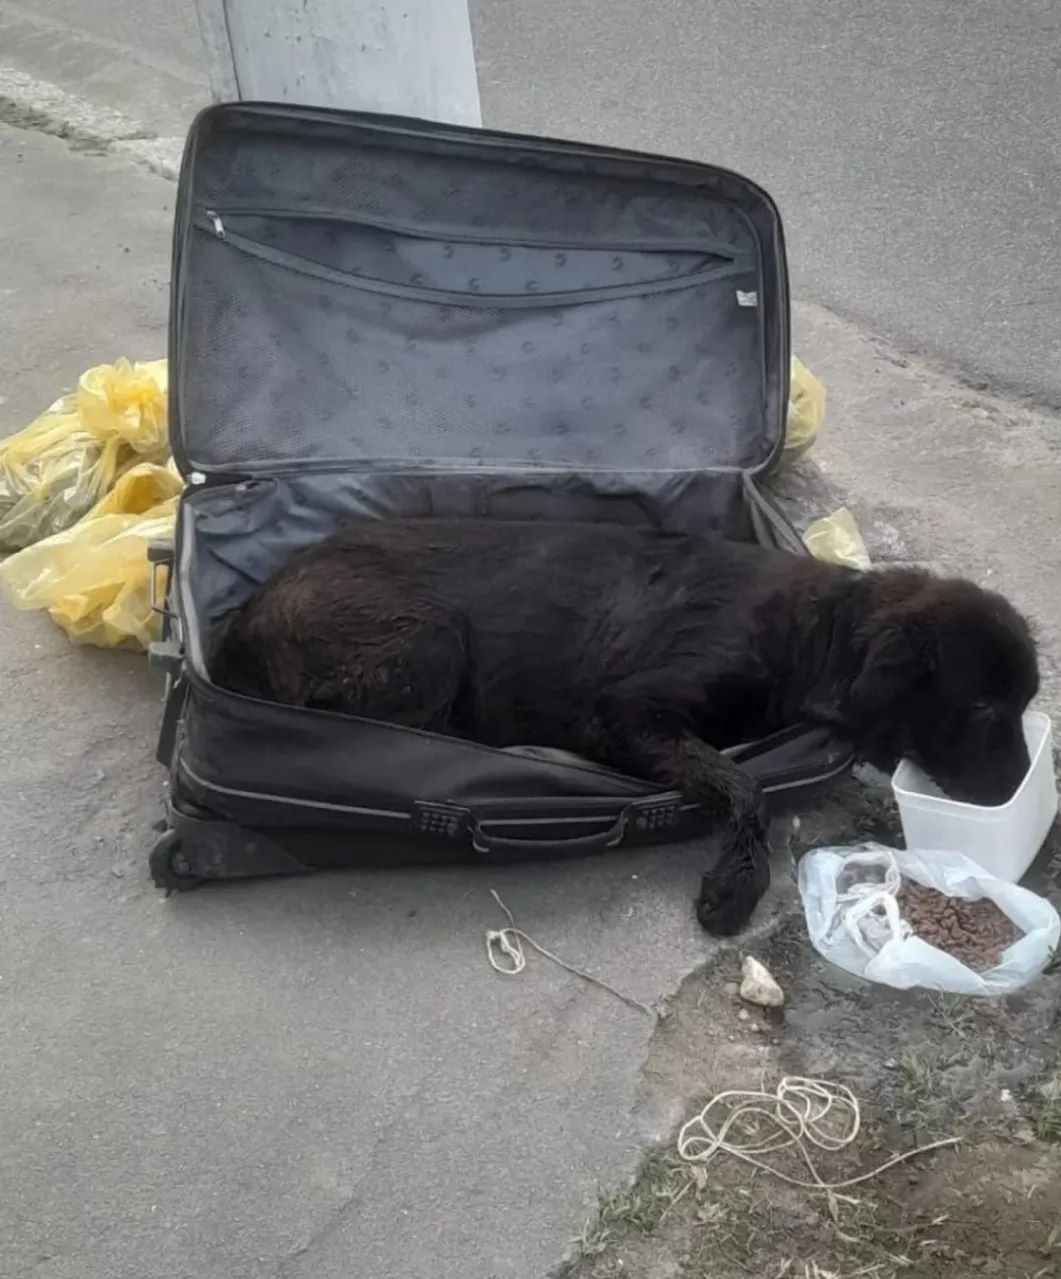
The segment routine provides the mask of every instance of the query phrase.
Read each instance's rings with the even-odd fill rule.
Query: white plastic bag
[[[811,942],[824,958],[853,974],[901,989],[919,987],[959,994],[1000,995],[1024,986],[1046,968],[1061,938],[1061,920],[1051,903],[1024,888],[996,878],[961,853],[894,850],[872,843],[859,846],[817,849],[803,857],[799,866],[799,887]],[[908,926],[901,920],[896,899],[904,877],[947,895],[972,900],[989,898],[1024,934],[1005,950],[997,967],[979,973],[938,948],[910,934]]]

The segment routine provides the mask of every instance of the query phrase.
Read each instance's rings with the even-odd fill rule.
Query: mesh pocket
[[[299,461],[424,460],[661,469],[754,465],[761,460],[763,419],[758,311],[738,304],[739,266],[724,263],[712,277],[696,259],[697,274],[570,294],[570,304],[532,295],[508,300],[456,291],[442,299],[427,288],[362,280],[333,267],[268,251],[251,253],[204,230],[195,230],[183,291],[180,429],[186,453],[196,465],[245,469]]]

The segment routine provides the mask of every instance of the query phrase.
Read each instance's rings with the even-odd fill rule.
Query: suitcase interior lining
[[[212,419],[210,446],[196,456],[219,457],[240,473],[274,472],[286,466],[382,457],[410,460],[438,458],[498,464],[520,461],[567,466],[666,469],[759,465],[763,454],[762,358],[756,309],[738,304],[738,292],[756,289],[757,273],[746,263],[727,263],[684,278],[543,295],[496,295],[485,271],[479,295],[466,288],[447,292],[369,280],[240,240],[227,231],[224,241],[197,227],[197,274],[187,313],[187,360],[193,369],[208,364],[204,343],[217,344],[234,376],[203,384],[182,379],[182,413]],[[303,318],[296,329],[287,323],[292,314]]]
[[[608,521],[649,524],[697,533],[716,531],[735,540],[784,542],[785,527],[740,472],[695,472],[639,474],[524,471],[520,473],[410,471],[312,472],[189,489],[182,504],[178,538],[180,551],[176,584],[189,659],[197,674],[207,679],[213,634],[219,622],[296,550],[328,535],[343,518],[461,517]]]
[[[779,234],[767,197],[745,180],[702,166],[523,139],[317,117],[303,110],[294,118],[235,106],[211,114],[197,135],[178,248],[175,329],[180,338],[172,405],[175,449],[184,468],[232,475],[273,474],[299,466],[432,465],[446,458],[454,468],[539,466],[594,471],[757,469],[770,461],[783,431],[788,362],[776,260],[766,251]]]
[[[627,289],[684,287],[689,283],[698,283],[737,263],[746,269],[755,259],[706,237],[690,243],[649,241],[591,243],[552,238],[509,243],[496,236],[456,237],[449,242],[424,230],[376,220],[366,221],[342,213],[222,208],[197,216],[196,226],[217,236],[217,223],[223,228],[225,241],[248,252],[302,269],[317,268],[351,287],[393,288],[399,295],[492,298],[541,306],[552,294],[563,300],[582,292],[620,294]]]

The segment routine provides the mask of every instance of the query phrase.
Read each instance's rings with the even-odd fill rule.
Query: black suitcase
[[[187,481],[173,547],[154,547],[155,563],[168,567],[161,640],[151,654],[168,679],[158,758],[171,769],[166,826],[150,859],[157,884],[181,889],[209,879],[421,860],[563,856],[704,834],[705,820],[682,796],[535,744],[503,750],[354,717],[263,703],[215,687],[207,666],[217,621],[294,549],[327,534],[344,514],[646,521],[689,531],[715,530],[804,553],[798,536],[759,485],[782,446],[789,382],[789,302],[781,223],[770,197],[747,179],[703,164],[411,120],[283,105],[237,104],[209,108],[193,124],[182,165],[175,216],[170,343],[170,426],[174,456]],[[846,771],[851,751],[823,729],[800,726],[734,752],[773,798],[801,793]]]

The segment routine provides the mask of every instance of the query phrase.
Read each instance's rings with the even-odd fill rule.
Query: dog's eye
[[[988,698],[978,698],[973,702],[972,709],[973,714],[979,717],[983,717],[992,715],[996,709],[994,701]]]

